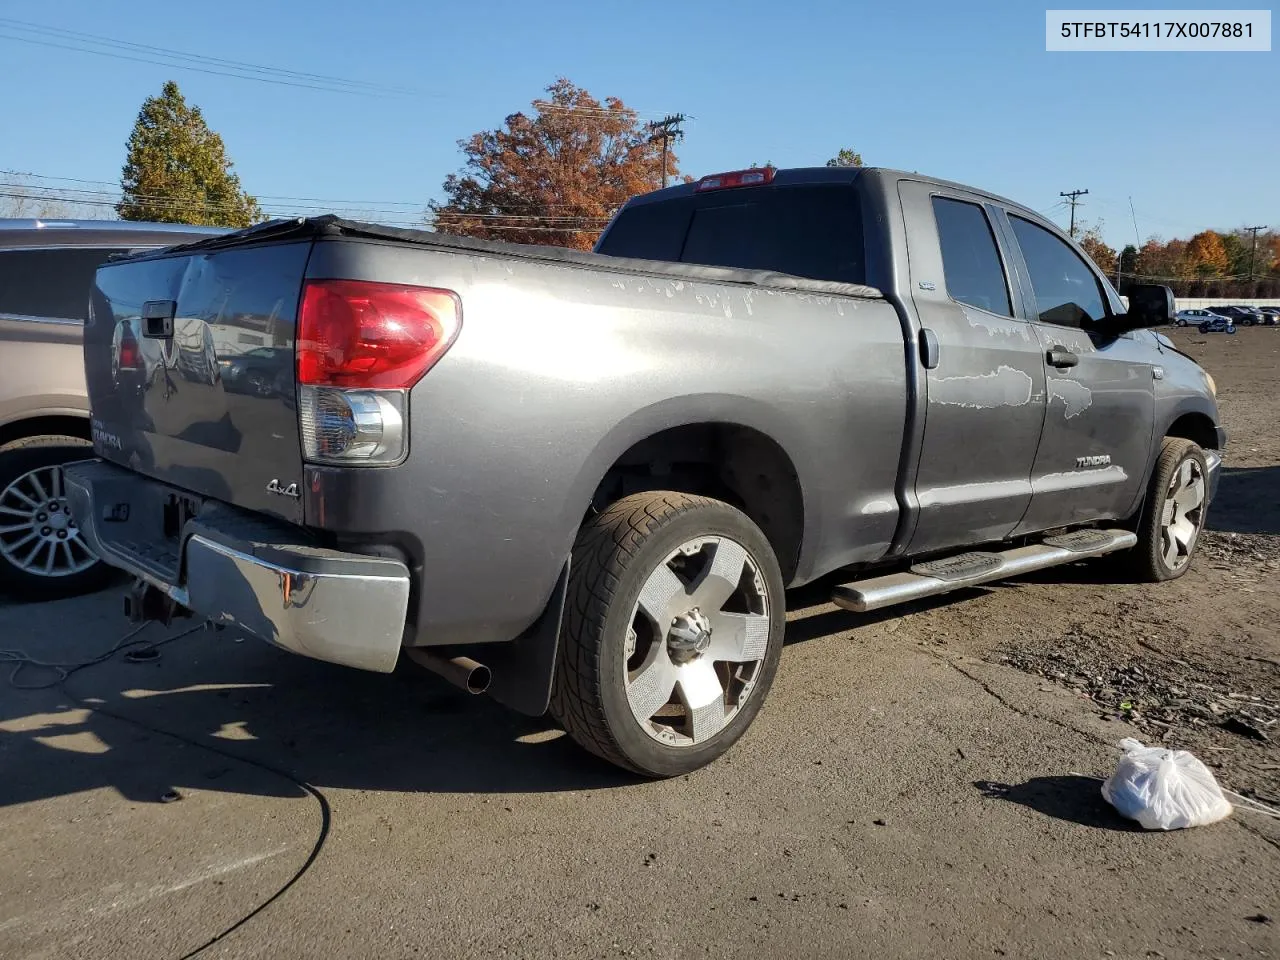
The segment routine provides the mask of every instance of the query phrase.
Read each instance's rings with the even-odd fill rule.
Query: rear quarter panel
[[[906,413],[904,344],[897,312],[886,302],[620,274],[585,268],[348,240],[317,243],[308,266],[309,278],[352,278],[454,289],[462,300],[463,330],[451,350],[412,391],[409,458],[399,467],[375,470],[308,468],[303,507],[309,524],[355,534],[386,532],[408,552],[421,584],[416,612],[419,643],[481,642],[510,639],[534,619],[545,604],[598,484],[618,456],[638,441],[670,427],[699,422],[739,423],[769,435],[789,454],[806,502],[804,539],[796,583],[839,566],[881,556],[893,537],[899,514],[894,492]]]

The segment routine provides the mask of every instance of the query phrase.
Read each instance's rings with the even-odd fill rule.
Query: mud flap
[[[490,644],[475,648],[474,656],[491,669],[492,679],[487,692],[490,697],[512,710],[531,716],[541,716],[548,708],[558,649],[559,632],[567,594],[570,561],[566,559],[543,614],[516,639],[508,643]]]

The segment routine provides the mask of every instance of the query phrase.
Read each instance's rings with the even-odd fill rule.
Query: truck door
[[[1155,416],[1155,352],[1132,333],[1108,338],[1090,330],[1091,323],[1123,308],[1094,267],[1056,232],[1017,213],[1002,210],[1017,246],[1012,255],[1021,263],[1017,272],[1028,285],[1025,315],[1040,341],[1045,368],[1047,405],[1043,435],[1032,472],[1033,495],[1027,512],[1016,532],[1020,534],[1088,521],[1125,518],[1136,506],[1146,482],[1152,448]]]
[[[906,551],[917,554],[1007,537],[1017,527],[1031,500],[1031,472],[1041,434],[1045,408],[1045,374],[1040,342],[1028,323],[1016,316],[1014,305],[1020,286],[1003,254],[1002,233],[993,227],[994,208],[980,198],[935,184],[901,180],[899,187],[908,243],[909,285],[921,326],[921,354],[927,398],[924,430],[914,484],[918,504],[917,521]]]

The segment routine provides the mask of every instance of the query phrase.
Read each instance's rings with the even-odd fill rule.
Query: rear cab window
[[[634,205],[620,214],[600,243],[596,252],[612,256],[776,272],[812,279],[860,284],[866,281],[864,241],[858,194],[851,184],[776,185],[735,188]]]
[[[0,250],[0,315],[86,321],[96,268],[115,254],[126,252],[125,247],[105,248],[78,247],[54,249],[16,249]]]

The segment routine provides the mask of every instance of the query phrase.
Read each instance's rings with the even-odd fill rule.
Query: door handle
[[[937,367],[940,359],[940,350],[938,338],[932,330],[927,328],[921,328],[919,347],[922,365],[927,369],[933,369]]]
[[[1076,366],[1079,361],[1079,357],[1071,351],[1059,345],[1056,345],[1047,352],[1047,362],[1051,365],[1058,368],[1070,368]]]

